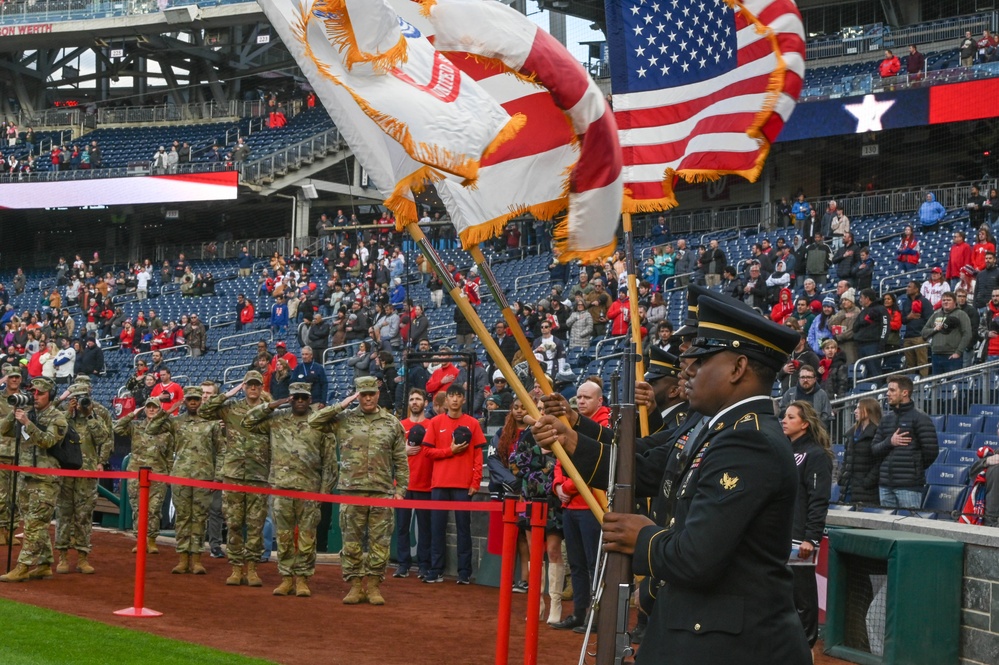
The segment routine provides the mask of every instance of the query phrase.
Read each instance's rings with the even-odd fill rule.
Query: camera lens
[[[92,398],[84,396],[79,399],[78,403],[81,408],[86,409],[90,408],[92,404]]]
[[[21,393],[7,396],[7,403],[15,408],[23,408],[29,405],[30,399],[28,395]]]

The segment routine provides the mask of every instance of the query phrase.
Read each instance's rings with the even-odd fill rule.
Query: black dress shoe
[[[584,624],[584,619],[573,615],[571,615],[558,623],[552,624],[552,628],[560,630],[570,630],[575,628]]]

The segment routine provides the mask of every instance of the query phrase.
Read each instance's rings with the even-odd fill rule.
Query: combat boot
[[[195,553],[190,555],[190,572],[195,575],[204,575],[208,572],[201,563],[201,553]]]
[[[256,570],[257,562],[251,560],[247,565],[246,577],[247,583],[250,587],[260,587],[264,585]]]
[[[78,552],[76,570],[85,575],[94,574],[95,570],[88,560],[88,553],[84,552]]]
[[[49,563],[41,564],[30,570],[28,574],[29,578],[34,579],[43,579],[52,577],[53,573],[50,562]]]
[[[362,585],[363,581],[361,577],[355,577],[350,579],[351,588],[347,595],[343,599],[342,603],[352,605],[360,603],[365,600],[366,596]]]
[[[184,574],[190,572],[190,568],[189,564],[190,556],[188,553],[179,553],[179,563],[171,571],[172,574]]]
[[[154,554],[158,554],[159,552],[155,538],[151,537],[147,539],[147,553]]]
[[[311,591],[307,584],[307,578],[304,576],[299,576],[295,578],[295,595],[298,597],[311,597]]]
[[[62,574],[66,574],[70,573],[70,569],[67,556],[67,550],[59,550],[59,562],[56,568],[56,573]]]
[[[230,576],[226,579],[225,584],[232,586],[238,586],[246,580],[243,571],[243,566],[233,564]]]
[[[10,544],[10,531],[5,528],[0,529],[0,546],[5,546]]]
[[[293,590],[295,586],[295,579],[291,576],[283,576],[281,584],[272,591],[273,595],[278,596],[288,596]]]
[[[367,576],[367,594],[368,602],[372,605],[384,605],[385,603],[384,597],[380,594],[379,586],[381,582],[381,578],[378,576]]]
[[[22,582],[30,579],[28,567],[24,564],[18,563],[14,569],[4,575],[0,576],[0,582]]]

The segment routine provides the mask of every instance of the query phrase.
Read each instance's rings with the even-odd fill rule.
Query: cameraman
[[[971,340],[972,332],[971,322],[966,313],[957,308],[956,294],[950,290],[941,295],[940,306],[930,317],[922,331],[923,338],[930,341],[932,373],[936,375],[961,369],[963,365],[962,358],[963,351],[967,348]]]
[[[55,571],[61,574],[70,573],[67,551],[74,548],[77,552],[76,570],[84,574],[94,574],[94,569],[87,559],[91,548],[91,532],[93,511],[96,505],[98,480],[94,478],[77,478],[67,477],[62,480],[56,508],[57,522],[55,547],[60,553],[60,560]],[[77,383],[70,387],[66,411],[67,420],[79,435],[82,458],[81,471],[103,471],[113,449],[111,432],[96,412],[95,405],[89,394],[89,386],[83,383]]]
[[[48,529],[59,492],[59,477],[24,473],[23,484],[19,489],[18,501],[24,525],[24,540],[15,569],[0,577],[0,582],[15,582],[52,577],[51,565],[53,560],[52,544]],[[0,420],[0,437],[20,437],[17,461],[20,466],[42,468],[59,468],[57,460],[44,452],[62,441],[68,429],[67,416],[50,404],[56,387],[51,379],[40,377],[32,380],[33,410],[27,404],[15,408]]]
[[[2,470],[0,474],[0,546],[10,545],[10,512],[16,505],[16,497],[12,496],[14,471]],[[0,419],[13,412],[13,406],[8,403],[8,398],[15,395],[26,395],[21,391],[22,375],[18,366],[6,364],[2,367],[5,380],[5,386],[0,396]],[[0,440],[0,464],[14,464],[15,440],[13,436],[2,436]]]

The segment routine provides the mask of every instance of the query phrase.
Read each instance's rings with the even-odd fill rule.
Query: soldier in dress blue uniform
[[[797,476],[790,443],[777,421],[769,395],[776,373],[799,340],[792,330],[774,324],[735,300],[700,298],[698,305],[697,337],[683,356],[691,360],[685,368],[690,409],[708,417],[706,426],[687,442],[680,456],[676,483],[662,477],[650,482],[656,467],[662,471],[666,462],[655,457],[662,446],[636,455],[636,492],[639,496],[662,495],[668,500],[654,502],[654,517],[608,513],[603,526],[605,550],[633,554],[634,573],[653,577],[660,592],[636,664],[698,665],[709,662],[742,665],[809,665],[811,653],[793,604],[792,577],[786,564],[790,545]],[[588,484],[607,483],[608,432],[596,439],[562,425],[546,406],[546,414],[534,427],[536,441],[546,448],[558,437]],[[656,515],[657,503],[667,511]]]

